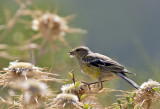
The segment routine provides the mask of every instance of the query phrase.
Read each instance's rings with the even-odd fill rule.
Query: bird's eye
[[[77,49],[76,52],[80,51],[80,49]]]

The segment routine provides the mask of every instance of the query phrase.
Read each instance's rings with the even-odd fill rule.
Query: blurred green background
[[[33,10],[40,10],[44,12],[49,11],[53,13],[55,9],[59,10],[57,14],[63,17],[73,14],[77,16],[68,24],[72,27],[76,27],[84,29],[88,31],[88,33],[84,35],[82,34],[67,34],[65,38],[72,48],[76,47],[80,45],[85,45],[89,47],[92,51],[101,53],[110,57],[114,59],[123,65],[129,70],[137,74],[137,76],[129,76],[140,85],[149,79],[152,79],[160,82],[160,41],[160,12],[159,14],[160,6],[159,8],[160,1],[156,0],[140,0],[142,1],[136,0],[132,1],[122,0],[34,0],[32,4],[27,8]],[[52,68],[52,72],[58,73],[61,78],[69,79],[68,72],[75,68],[78,64],[75,59],[71,59],[68,55],[68,51],[72,49],[61,45],[55,53],[54,57],[55,61],[53,63],[50,59],[52,56],[50,52],[46,54],[39,58],[36,64],[41,67],[45,67]],[[38,33],[30,29],[31,25],[22,23],[17,21],[15,25],[6,35],[4,39],[0,44],[6,44],[16,46],[22,46],[21,41],[22,42]],[[5,25],[7,22],[6,18],[5,11],[9,11],[11,18],[12,18],[19,7],[14,0],[0,0],[0,25]],[[129,90],[134,89],[124,81],[119,79],[116,79],[106,83],[106,87],[117,89]],[[6,51],[16,56],[25,56],[27,59],[21,61],[29,61],[29,51],[23,52],[11,48]],[[105,96],[100,94],[101,102],[105,105],[104,99],[108,101],[107,104],[115,103],[114,94],[105,94]],[[80,69],[75,71],[77,82],[78,80],[95,81],[82,74],[81,73]],[[0,68],[7,67],[11,60],[0,58]],[[32,18],[28,16],[23,16],[20,19],[32,22]],[[62,84],[49,83],[55,88],[60,88]],[[0,37],[4,31],[2,28],[0,31]],[[41,40],[35,41],[35,43],[40,43],[43,39],[39,39]],[[70,79],[70,83],[72,82]]]

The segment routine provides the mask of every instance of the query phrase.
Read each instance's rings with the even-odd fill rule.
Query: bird
[[[135,73],[130,72],[120,64],[107,56],[97,53],[92,52],[88,47],[84,46],[74,48],[71,52],[70,50],[69,54],[71,57],[75,57],[77,59],[81,69],[83,73],[87,74],[88,76],[92,78],[97,79],[97,81],[92,83],[89,83],[83,82],[89,85],[97,83],[101,83],[101,87],[103,88],[102,82],[114,79],[115,78],[119,77],[123,79],[137,89],[141,88],[125,74],[131,74],[135,75]]]

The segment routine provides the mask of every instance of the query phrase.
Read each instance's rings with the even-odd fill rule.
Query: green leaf
[[[90,108],[91,109],[93,108],[93,105],[91,105]]]
[[[79,88],[78,87],[80,84],[80,82],[78,82],[75,84],[75,88]]]
[[[89,109],[89,105],[84,103],[84,109]]]
[[[87,96],[88,95],[84,94],[80,97],[80,101],[81,100]]]
[[[120,107],[118,106],[116,106],[115,109],[120,109]]]
[[[133,99],[131,98],[129,98],[129,102],[133,102]]]
[[[153,87],[152,89],[157,92],[159,93],[160,91],[160,89],[157,87]]]
[[[130,97],[126,97],[127,102],[129,103],[130,101]]]
[[[121,102],[118,98],[117,100],[118,104],[121,104]]]
[[[136,108],[139,109],[141,109],[141,107]]]
[[[136,97],[136,93],[134,93],[133,96],[134,99]]]
[[[134,108],[132,104],[128,104],[127,106],[129,109],[133,109]]]

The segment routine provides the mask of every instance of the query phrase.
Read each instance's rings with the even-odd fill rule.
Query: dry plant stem
[[[73,75],[73,78],[72,78],[74,85],[75,83],[75,76],[73,70],[71,71]]]
[[[12,56],[5,51],[1,51],[3,52],[0,52],[0,57],[1,57],[6,59],[15,60],[19,58],[15,56]]]
[[[35,64],[36,63],[35,58],[35,53],[33,48],[31,48],[29,49],[30,55],[30,63]]]
[[[152,101],[151,100],[147,100],[145,107],[144,105],[145,109],[152,109],[151,106],[152,102],[151,104]]]
[[[43,49],[47,42],[47,41],[48,40],[44,39],[38,51],[38,53],[37,57],[39,58],[43,52]]]
[[[15,106],[20,107],[22,106],[22,105],[14,101],[13,102],[7,101],[0,97],[0,103],[5,103],[11,105],[13,106],[11,107],[17,107]]]
[[[73,76],[72,80],[75,85],[75,78],[74,71],[80,67],[76,67],[70,72],[74,75]]]
[[[20,7],[16,12],[12,19],[9,21],[5,30],[0,36],[0,42],[3,40],[6,35],[11,29],[15,24],[19,18],[19,17],[23,15],[23,11],[26,9],[29,4],[28,4],[27,0],[26,1],[26,2],[22,4],[20,4]]]
[[[0,44],[0,49],[5,50],[9,48],[10,47],[6,44]]]
[[[40,33],[33,36],[33,37],[23,42],[24,43],[30,43],[35,40],[40,38],[41,37],[42,37]]]
[[[66,46],[69,47],[71,50],[72,48],[63,37],[59,37],[59,41],[63,43],[65,47]]]
[[[49,41],[50,45],[51,58],[51,64],[54,64],[54,52],[56,48],[55,47],[53,43],[51,42],[53,41]]]
[[[74,14],[67,16],[62,19],[64,19],[69,22],[70,21],[72,20],[77,16]]]
[[[42,10],[41,12],[39,8],[35,10],[30,10],[28,9],[24,10],[24,15],[28,15],[33,17],[31,18],[37,18],[37,16],[39,16],[43,15],[43,14]]]
[[[4,30],[6,27],[6,25],[0,25],[0,30]]]
[[[41,52],[38,56],[37,54],[36,60],[43,55],[49,52],[50,50],[50,48],[44,48],[43,51],[44,52]]]

